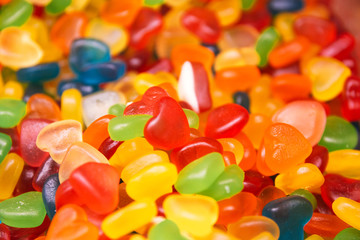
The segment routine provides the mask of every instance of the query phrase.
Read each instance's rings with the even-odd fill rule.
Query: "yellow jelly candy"
[[[250,240],[276,240],[276,239],[270,232],[264,231],[266,232],[261,233],[255,237],[254,237]]]
[[[221,51],[216,57],[215,59],[214,66],[215,70],[218,71],[227,68],[243,66],[247,65],[251,65],[255,66],[259,64],[260,60],[259,54],[256,52],[255,48],[251,47],[245,47],[243,48],[232,48]]]
[[[13,67],[18,68],[30,67],[35,65],[39,63],[43,56],[43,52],[38,44],[32,40],[29,33],[17,27],[9,27],[4,29],[0,33],[0,63],[5,66]]]
[[[102,41],[108,45],[110,49],[111,54],[114,55],[118,54],[126,48],[128,44],[129,38],[127,31],[123,27],[114,24],[108,23],[98,18],[93,18],[87,26],[85,34],[86,37],[97,39]]]
[[[213,227],[211,233],[208,235],[204,237],[194,237],[195,240],[239,240],[239,239],[215,227]]]
[[[113,156],[110,158],[109,163],[117,169],[121,177],[121,173],[125,167],[126,166],[132,161],[146,154],[153,152],[153,146],[149,143],[148,143],[146,139],[138,137],[130,140],[124,141],[117,149]]]
[[[49,152],[50,155],[53,159],[57,163],[61,164],[65,156],[68,149],[73,143],[82,141],[82,128],[81,124],[77,121],[73,120],[61,120],[63,121],[58,121],[50,124],[43,128],[39,133],[37,137],[36,143],[37,147],[43,151]]]
[[[20,156],[15,153],[9,153],[1,163],[0,166],[0,198],[1,200],[10,198],[11,197],[13,192],[22,172],[24,165],[24,161]]]
[[[6,82],[7,83],[3,86],[3,90],[1,94],[0,95],[1,98],[9,98],[13,99],[22,100],[24,92],[23,86],[18,82],[16,81],[12,81],[13,80]]]
[[[177,169],[175,165],[171,163],[159,162],[148,166],[142,169],[137,173],[131,177],[128,181],[126,185],[126,191],[131,198],[136,200],[140,200],[145,198],[149,198],[155,200],[161,196],[168,193],[172,193],[172,187],[175,183],[177,179]]]
[[[185,231],[195,236],[205,236],[210,234],[213,226],[217,220],[219,211],[217,203],[213,198],[205,196],[199,195],[170,195],[164,200],[163,206],[166,217],[176,223],[180,229],[180,230]]]
[[[341,62],[333,58],[319,57],[315,57],[308,61],[303,71],[312,81],[312,94],[314,98],[320,101],[328,101],[336,97],[342,91],[345,80],[351,75],[351,70]]]
[[[329,157],[328,164],[326,168],[326,172],[328,173],[332,173],[341,175],[345,177],[360,180],[360,174],[359,176],[360,166],[360,151],[358,150],[348,149],[340,150],[334,151],[329,153]]]
[[[314,234],[310,236],[305,239],[306,240],[324,240],[322,237],[316,234]]]
[[[62,119],[72,119],[77,121],[81,123],[82,124],[83,123],[82,114],[82,96],[79,90],[75,89],[68,89],[63,92],[63,93],[61,97],[61,113]]]
[[[241,3],[243,2],[236,0],[213,0],[207,5],[207,9],[208,8],[214,11],[214,12],[217,16],[221,25],[224,26],[228,26],[234,23],[240,18],[241,14]]]
[[[281,13],[277,15],[276,16],[274,20],[274,25],[276,29],[280,34],[281,35],[283,40],[286,41],[292,41],[290,40],[294,39],[295,35],[293,28],[293,23],[295,19],[295,14],[291,13]]]
[[[332,208],[334,212],[340,219],[354,228],[360,230],[360,203],[357,202],[353,200],[343,197],[339,197],[333,202],[332,207]]]
[[[25,24],[20,27],[21,29],[26,31],[30,34],[31,38],[35,41],[44,49],[44,47],[49,41],[49,32],[45,22],[42,20],[38,18],[34,17],[30,17],[26,22]]]
[[[145,73],[141,73],[136,76],[134,80],[134,86],[137,92],[141,95],[145,93],[148,88],[159,85],[163,83],[169,82],[172,86],[177,87],[177,82],[175,78],[174,77],[170,77],[166,74],[162,73],[155,74]]]
[[[135,201],[131,203],[125,207],[118,210],[108,215],[103,221],[101,227],[106,236],[110,238],[115,239],[119,238],[145,225],[151,221],[155,217],[157,213],[157,208],[155,202],[148,200]]]
[[[89,144],[82,142],[76,142],[70,146],[65,156],[63,161],[60,166],[58,176],[59,174],[59,179],[60,183],[61,183],[68,179],[72,172],[74,170],[80,166],[88,162],[95,162],[99,163],[110,164],[109,163],[106,157],[96,149]]]
[[[83,10],[89,3],[89,0],[72,0],[70,5],[66,8],[66,12],[70,12],[79,11]]]
[[[303,163],[291,168],[291,169],[286,172],[280,174],[276,177],[275,182],[275,186],[284,191],[287,195],[300,188],[305,189],[311,191],[318,189],[324,182],[324,178],[320,170],[313,164],[307,163]]]
[[[130,178],[146,167],[151,165],[155,163],[164,163],[169,162],[169,158],[167,153],[163,151],[157,150],[156,151],[150,152],[137,158],[132,160],[129,164],[127,164],[121,173],[121,177],[124,182],[127,183]]]

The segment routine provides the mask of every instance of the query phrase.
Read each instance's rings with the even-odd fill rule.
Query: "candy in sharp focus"
[[[360,207],[359,121],[360,117],[359,38],[360,2],[347,0],[71,0],[0,0],[0,239],[72,240],[148,240],[176,239],[181,240],[298,240],[358,239]]]

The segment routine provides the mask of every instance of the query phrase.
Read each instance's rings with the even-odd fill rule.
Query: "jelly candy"
[[[232,224],[230,224],[228,228],[228,232],[234,236],[243,239],[251,239],[256,236],[265,231],[271,233],[272,236],[276,239],[278,239],[280,234],[279,226],[271,219],[267,217],[261,216],[246,216],[244,217],[243,217],[238,221]]]
[[[116,209],[118,202],[118,188],[120,177],[118,173],[114,167],[104,164],[93,162],[89,162],[80,166],[72,172],[69,178],[70,183],[78,196],[83,199],[83,202],[86,202],[86,206],[93,211],[99,214],[109,213]],[[92,177],[95,173],[96,179]],[[106,188],[102,187],[106,185]]]
[[[10,136],[6,134],[2,133],[0,133],[0,165],[1,163],[9,152],[11,148],[12,142],[12,140]]]
[[[71,88],[64,91],[61,97],[61,115],[62,119],[66,120],[67,119],[72,119],[77,121],[81,123],[81,125],[83,121],[82,118],[82,106],[81,101],[82,97],[80,92],[76,89]]]
[[[57,14],[61,13],[71,4],[71,0],[51,0],[49,4],[46,5],[45,10],[48,13],[53,14]]]
[[[58,63],[48,63],[46,64],[40,64],[36,66],[32,67],[19,69],[16,73],[17,78],[19,82],[42,82],[51,80],[55,78],[59,75],[60,71],[60,68]]]
[[[307,163],[311,163],[318,167],[321,172],[323,173],[327,167],[329,158],[329,153],[328,151],[324,146],[314,145],[311,153],[305,161]]]
[[[52,220],[56,212],[55,201],[55,196],[58,186],[59,188],[60,183],[58,178],[58,174],[57,173],[48,177],[44,184],[43,188],[42,189],[42,196],[46,211],[47,215]]]
[[[235,103],[242,106],[249,112],[250,106],[250,100],[248,94],[246,92],[238,91],[234,93],[233,96],[234,103]]]
[[[206,196],[196,195],[169,195],[165,200],[163,204],[164,211],[165,211],[166,218],[176,223],[180,229],[189,233],[195,236],[205,236],[210,234],[213,225],[216,221],[218,217],[218,206],[215,200],[211,198]]]
[[[0,117],[1,115],[0,126],[2,128],[11,128],[16,126],[24,116],[26,112],[26,105],[23,101],[11,99],[0,99]]]
[[[89,222],[88,223],[86,212],[80,207],[76,205],[72,204],[68,204],[60,209],[55,215],[50,225],[49,229],[47,233],[46,239],[58,239],[73,238],[75,237],[79,239],[86,239],[93,240],[98,239],[98,230],[96,226]]]
[[[279,34],[274,27],[269,27],[263,31],[257,40],[256,45],[256,50],[258,53],[260,57],[260,61],[259,65],[260,67],[264,67],[267,63],[269,54],[273,48],[277,45],[278,42],[280,37]]]
[[[360,179],[357,173],[358,173],[358,162],[357,160],[360,153],[358,150],[338,150],[330,153],[328,158],[329,158],[328,164],[327,164],[326,168],[326,172],[329,173],[338,174],[343,176],[349,178],[360,180]]]
[[[154,109],[154,117],[149,120],[145,126],[144,133],[145,138],[155,147],[166,150],[172,149],[183,145],[188,142],[190,135],[190,130],[185,113],[183,111],[176,101],[169,97],[163,97],[155,104]]]
[[[127,27],[129,27],[132,23],[137,15],[142,5],[142,1],[138,0],[132,1],[134,0],[130,0],[122,1],[121,3],[116,0],[111,0],[106,2],[105,2],[103,7],[101,11],[101,16],[104,20],[114,24],[121,25]]]
[[[63,160],[67,151],[71,144],[82,140],[82,128],[80,123],[74,120],[64,120],[56,122],[50,124],[45,127],[38,133],[36,141],[36,146],[40,149],[48,152],[54,161],[60,164]]]
[[[163,240],[168,239],[168,238],[170,235],[172,239],[177,240],[185,240],[186,238],[182,236],[177,226],[173,221],[169,220],[165,220],[152,227],[150,230],[148,234],[148,236],[149,240]]]
[[[2,5],[2,10],[0,16],[0,20],[1,24],[0,26],[0,30],[13,26],[20,26],[24,24],[28,19],[31,15],[33,11],[33,5],[28,2],[24,0],[14,0],[9,3],[3,6]]]
[[[187,165],[180,171],[177,182],[175,183],[175,187],[178,192],[185,194],[198,193],[207,189],[211,186],[222,173],[225,169],[224,163],[221,154],[214,152],[215,153],[210,153],[192,162]]]
[[[360,119],[359,112],[359,106],[360,108],[358,94],[360,90],[360,79],[355,76],[351,76],[345,81],[344,86],[342,92],[342,98],[343,96],[341,108],[342,116],[349,121],[355,121]]]
[[[324,47],[320,53],[321,56],[337,58],[338,59],[343,59],[349,56],[355,45],[355,41],[354,37],[350,34],[349,33],[345,33],[340,35],[337,39],[325,48]]]
[[[0,203],[0,220],[5,224],[12,227],[25,228],[30,228],[39,226],[43,221],[45,217],[46,212],[42,198],[42,194],[38,192],[28,192],[15,197],[5,200]]]
[[[83,96],[85,96],[95,92],[99,90],[99,87],[96,85],[87,85],[76,79],[71,79],[73,80],[66,80],[59,82],[58,86],[57,87],[57,94],[60,96],[62,96],[63,92],[68,89],[72,89],[73,88],[78,90],[82,95]]]
[[[34,176],[37,169],[37,168],[26,165],[25,165],[19,178],[16,186],[13,192],[13,196],[17,196],[26,192],[33,191],[35,191],[32,185],[32,180]]]
[[[340,240],[344,239],[355,240],[360,237],[360,231],[354,228],[346,228],[340,232],[335,236],[334,240]]]
[[[88,127],[84,132],[82,137],[84,142],[85,142],[91,145],[95,148],[98,149],[103,142],[109,137],[108,127],[110,120],[114,118],[116,116],[110,115],[105,115],[99,118],[98,118],[88,126]]]
[[[295,12],[301,10],[304,6],[305,5],[303,0],[289,0],[291,1],[283,0],[270,0],[268,4],[268,8],[270,12],[274,15],[283,12]]]
[[[337,150],[346,149],[352,149],[356,146],[358,141],[358,137],[357,132],[354,126],[352,126],[349,122],[344,119],[340,117],[334,116],[329,116],[327,119],[325,129],[320,141],[319,145],[326,147],[329,151],[329,152]]]
[[[273,78],[270,86],[274,97],[279,98],[287,102],[294,100],[303,99],[307,99],[311,91],[311,83],[310,79],[305,76],[297,74],[283,74]]]
[[[304,162],[306,158],[310,155],[312,149],[310,144],[298,130],[291,126],[283,123],[274,123],[265,131],[264,138],[265,160],[266,165],[272,170],[276,172],[282,173],[287,171],[291,168],[299,164]]]
[[[123,236],[145,225],[151,221],[153,217],[155,217],[157,212],[155,203],[149,200],[142,200],[138,201],[134,201],[123,208],[121,208],[110,214],[104,219],[100,228],[104,231],[105,235],[111,238],[118,238]],[[132,219],[132,222],[127,220]]]
[[[199,113],[204,112],[212,108],[212,100],[210,94],[209,84],[209,80],[205,69],[203,65],[195,62],[194,63],[186,61],[182,66],[178,84],[178,91],[180,100],[187,102],[192,108],[195,112]]]
[[[119,116],[113,119],[109,122],[109,132],[111,139],[118,141],[123,141],[135,138],[144,136],[144,128],[148,121],[152,116],[150,115],[130,115],[126,116]]]
[[[59,107],[57,103],[50,97],[44,94],[39,93],[35,93],[37,94],[34,94],[30,97],[29,98],[27,102],[27,118],[35,118],[46,119],[50,120],[55,121],[61,120],[61,112]]]
[[[317,200],[315,196],[310,192],[304,189],[298,189],[294,191],[289,195],[296,195],[301,196],[305,198],[310,201],[312,205],[314,210],[317,208]]]
[[[337,216],[346,223],[355,228],[358,229],[360,228],[358,219],[359,217],[359,207],[360,203],[357,202],[353,200],[343,197],[339,197],[333,202],[332,207],[333,210],[336,215]]]
[[[263,216],[268,217],[272,219],[279,225],[280,231],[280,240],[285,239],[304,239],[304,235],[303,228],[306,223],[310,220],[313,212],[312,204],[306,199],[302,197],[298,196],[288,196],[288,197],[277,199],[267,204],[264,208],[262,212]]]
[[[0,199],[7,199],[11,197],[12,193],[13,192],[22,172],[24,165],[24,161],[20,156],[15,153],[9,153],[1,163],[0,166],[0,176],[1,188],[2,190],[0,194]]]
[[[218,19],[214,12],[208,9],[202,8],[192,8],[185,11],[185,12],[181,18],[181,22],[185,28],[197,36],[202,42],[210,44],[216,43],[220,36],[221,32],[220,24]]]
[[[213,109],[210,113],[208,117],[206,126],[205,130],[205,134],[207,137],[218,138],[222,138],[233,137],[238,134],[245,125],[249,119],[249,115],[246,109],[239,105],[235,104],[227,104],[220,107]]]

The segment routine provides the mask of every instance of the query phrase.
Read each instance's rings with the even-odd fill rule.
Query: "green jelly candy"
[[[11,99],[0,99],[0,128],[11,128],[16,126],[24,116],[26,112],[26,105],[23,101],[19,100]]]
[[[114,118],[110,120],[108,127],[108,129],[111,139],[117,141],[123,141],[135,138],[144,136],[144,128],[147,122],[153,116],[149,115],[128,115],[126,116],[119,116]]]
[[[312,205],[314,210],[316,209],[317,205],[317,201],[314,195],[310,192],[304,189],[298,189],[296,190],[289,195],[295,195],[303,197],[310,201],[310,202]]]
[[[257,40],[255,48],[260,57],[260,61],[259,66],[262,67],[266,66],[268,61],[268,55],[277,44],[279,41],[280,37],[278,33],[274,27],[269,27],[262,32]]]
[[[244,171],[237,165],[231,165],[226,167],[224,171],[209,188],[199,194],[211,197],[215,199],[217,201],[223,200],[231,197],[242,191],[244,187],[243,183],[244,179]]]
[[[12,198],[5,200],[0,203],[0,221],[5,224],[12,227],[23,228],[33,228],[41,225],[42,224],[46,214],[46,212],[42,197],[42,193],[33,191],[32,192],[28,192]]]
[[[163,0],[145,0],[144,3],[145,5],[150,6],[159,5],[163,3],[165,1]]]
[[[224,171],[225,167],[223,159],[221,154],[217,152],[213,152],[193,161],[183,168],[180,172],[178,176],[177,182],[175,183],[175,187],[178,192],[184,194],[192,194],[201,192],[207,189],[220,175]]]
[[[198,129],[199,125],[199,117],[194,111],[187,109],[183,109],[184,112],[187,118],[189,125],[190,128],[193,128]]]
[[[151,240],[168,240],[171,235],[171,240],[184,240],[188,239],[182,236],[178,227],[173,221],[169,220],[165,220],[151,228],[148,234],[148,239]]]
[[[256,1],[257,0],[241,0],[242,4],[242,9],[245,10],[250,10],[253,6]]]
[[[359,240],[360,238],[360,231],[354,228],[347,228],[341,231],[335,236],[334,240]]]
[[[71,3],[71,0],[53,0],[45,7],[45,11],[50,14],[59,14],[63,12]]]
[[[5,5],[1,8],[0,15],[0,30],[4,29],[5,28],[13,26],[21,26],[29,19],[32,14],[33,10],[33,5],[28,2],[24,0],[14,0],[9,3]]]
[[[11,148],[12,144],[12,140],[11,137],[6,134],[2,133],[0,133],[0,163],[1,163],[9,152]]]
[[[319,143],[319,145],[326,147],[330,152],[332,151],[344,149],[354,149],[356,146],[358,141],[358,137],[356,129],[351,123],[340,117],[334,116],[329,116],[327,119],[326,126],[322,137]]]
[[[126,106],[124,105],[126,104],[115,104],[109,108],[109,114],[117,116],[122,116],[124,112]]]

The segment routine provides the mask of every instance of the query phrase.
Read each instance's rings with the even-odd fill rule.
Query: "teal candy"
[[[279,34],[274,27],[269,27],[262,32],[257,40],[255,48],[260,57],[260,61],[259,66],[262,67],[266,66],[268,61],[268,55],[277,44],[279,42],[280,38]]]
[[[28,2],[24,0],[14,0],[2,7],[0,13],[0,30],[1,30],[8,27],[15,26],[22,26],[30,17],[33,11],[33,6]]]
[[[169,220],[165,220],[151,228],[148,234],[148,239],[151,240],[168,240],[170,235],[172,240],[184,240],[188,239],[182,236],[178,227],[173,221]]]
[[[109,114],[117,116],[122,116],[124,112],[126,105],[124,104],[116,104],[112,106],[109,109]]]
[[[6,134],[2,133],[0,133],[0,165],[1,163],[9,152],[11,148],[12,144],[12,140],[10,136]]]
[[[179,173],[177,181],[174,186],[176,190],[180,193],[185,194],[192,194],[201,192],[205,190],[210,187],[213,182],[221,175],[225,168],[224,162],[221,153],[213,152],[193,161],[183,168]]]
[[[0,99],[0,128],[11,128],[16,126],[24,116],[26,112],[26,103],[20,100],[10,99]]]
[[[141,137],[144,136],[144,128],[147,122],[153,116],[149,115],[128,115],[126,116],[119,116],[114,118],[110,120],[108,127],[109,134],[112,140],[119,141],[123,141],[132,139],[137,137]]]
[[[303,197],[310,201],[310,202],[312,205],[314,210],[316,209],[317,205],[317,201],[314,195],[310,192],[304,189],[298,189],[296,190],[289,195],[295,195]]]
[[[53,0],[45,7],[45,11],[50,14],[59,14],[63,12],[71,3],[71,0]]]
[[[360,231],[354,228],[347,228],[338,233],[334,239],[335,240],[359,240],[360,238]]]
[[[183,109],[188,121],[190,129],[191,128],[193,128],[198,129],[199,127],[199,117],[194,111],[187,109]]]
[[[12,227],[23,228],[33,228],[41,225],[45,217],[46,213],[45,207],[43,201],[41,192],[32,191],[20,195],[6,200],[0,203],[0,221],[5,224]]]
[[[200,193],[199,194],[208,196],[213,198],[217,201],[223,200],[231,197],[241,192],[244,187],[243,183],[244,179],[244,172],[239,166],[235,165],[231,165],[226,167],[224,171],[208,189]]]
[[[327,119],[326,126],[322,137],[319,143],[319,145],[323,146],[327,148],[329,152],[337,150],[346,149],[352,149],[356,147],[358,141],[358,137],[356,129],[351,123],[340,117],[336,116],[329,116]]]

